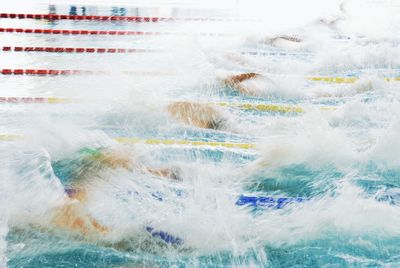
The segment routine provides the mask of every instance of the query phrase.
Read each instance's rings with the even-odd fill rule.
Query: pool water
[[[123,1],[112,3],[105,1],[65,2],[53,5],[33,0],[25,6],[7,3],[0,13],[69,14],[205,18],[201,20],[164,21],[155,23],[110,22],[61,20],[0,19],[0,27],[84,30],[121,30],[171,33],[167,35],[102,36],[1,33],[0,46],[21,46],[154,49],[150,52],[128,53],[61,53],[0,51],[0,69],[37,69],[106,71],[98,75],[47,76],[0,75],[0,97],[38,97],[63,99],[60,103],[0,103],[0,267],[399,267],[400,219],[400,119],[400,82],[384,80],[400,76],[398,24],[397,12],[400,6],[393,1],[335,1],[325,5],[312,0],[299,4],[290,3],[297,12],[287,11],[287,3],[228,1],[214,2],[178,1],[143,2]],[[126,153],[149,168],[173,168],[180,180],[171,180],[133,169],[100,169],[95,175],[85,179],[90,187],[85,208],[91,216],[111,231],[105,234],[87,237],[53,226],[52,212],[65,202],[67,182],[73,175],[97,167],[83,164],[82,147],[87,151],[108,148]],[[226,118],[227,128],[220,130],[203,129],[180,122],[168,115],[166,108],[173,101],[191,101],[212,104]],[[245,86],[255,88],[259,94],[247,95],[236,92],[220,82],[229,75],[254,71],[263,77],[243,82]],[[240,205],[241,196],[291,200],[283,203]],[[286,41],[269,44],[261,41],[276,35],[298,35],[304,42],[294,44]],[[333,83],[313,80],[309,77],[357,77],[356,83]],[[253,109],[259,104],[302,108],[295,110]],[[319,22],[321,18],[340,18],[332,27]],[[17,135],[15,140],[7,140],[4,135]],[[222,144],[245,144],[233,148]],[[372,15],[383,19],[374,22]]]

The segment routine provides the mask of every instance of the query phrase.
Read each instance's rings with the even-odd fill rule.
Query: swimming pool
[[[368,1],[364,11],[358,1],[347,2],[341,10],[336,4],[329,14],[323,14],[314,1],[305,2],[319,14],[294,14],[289,28],[280,18],[263,17],[263,13],[241,1],[220,3],[187,1],[97,3],[77,4],[69,2],[52,5],[34,1],[24,7],[10,4],[4,6],[0,20],[0,149],[2,164],[0,168],[0,266],[9,267],[361,267],[398,266],[400,234],[397,224],[400,218],[399,165],[399,83],[398,37],[387,31],[398,32],[396,11],[400,7],[391,1]],[[54,225],[52,212],[66,200],[64,176],[99,168],[82,164],[79,151],[97,157],[97,151],[105,148],[122,151],[149,169],[172,168],[179,180],[169,179],[139,169],[103,168],[89,180],[90,189],[85,206],[87,212],[109,230],[101,235],[87,236]],[[222,115],[222,129],[200,128],[178,120],[167,112],[169,104],[188,101],[210,105]],[[259,73],[258,77],[244,81],[241,86],[255,90],[248,95],[223,82],[229,75],[239,73]],[[74,16],[90,16],[77,19],[29,19],[27,14],[53,13]],[[332,27],[317,21],[320,14],[329,19],[339,17],[339,22]],[[386,19],[378,23],[356,15],[369,12]],[[267,3],[278,13],[287,9]],[[115,16],[113,20],[93,16]],[[16,20],[11,14],[25,14]],[[42,29],[35,33],[25,29]]]

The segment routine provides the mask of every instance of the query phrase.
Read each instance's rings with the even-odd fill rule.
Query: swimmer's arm
[[[65,228],[79,233],[85,237],[92,234],[104,234],[108,232],[108,228],[102,225],[96,220],[88,214],[81,203],[70,199],[63,206],[56,208],[53,212],[53,216],[52,221],[54,225],[61,228]]]

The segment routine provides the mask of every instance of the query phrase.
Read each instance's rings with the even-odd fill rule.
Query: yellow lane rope
[[[244,110],[257,110],[267,112],[292,113],[300,113],[304,112],[304,109],[298,106],[284,105],[272,104],[242,103],[238,103],[218,102],[220,103],[216,103],[221,106],[232,107],[237,107]]]
[[[199,141],[183,140],[161,139],[144,139],[128,137],[118,137],[112,139],[118,142],[126,144],[142,143],[152,145],[179,145],[200,146],[204,146],[219,147],[241,149],[254,149],[256,144],[246,143],[220,142],[212,141]],[[0,134],[0,141],[18,141],[25,140],[25,137],[20,135],[6,134]]]
[[[308,77],[308,80],[318,82],[336,83],[354,83],[360,78],[354,77]]]
[[[222,102],[212,103],[224,107],[232,107],[241,109],[246,110],[255,110],[265,112],[288,113],[302,113],[306,111],[300,106],[288,105],[274,104],[252,103],[244,103]],[[76,99],[60,98],[52,97],[48,98],[38,97],[24,97],[20,98],[16,97],[0,97],[0,103],[13,103],[18,104],[41,103],[56,104],[75,103],[82,102],[85,100]],[[318,109],[325,110],[330,110],[337,109],[334,107],[327,107],[323,106]]]
[[[19,141],[24,140],[24,137],[19,135],[7,134],[0,134],[0,141]]]
[[[357,77],[323,77],[315,76],[313,77],[308,77],[307,79],[311,81],[317,82],[336,83],[340,84],[345,83],[354,83],[356,82],[361,78]],[[400,82],[400,77],[386,77],[382,79],[387,82]]]

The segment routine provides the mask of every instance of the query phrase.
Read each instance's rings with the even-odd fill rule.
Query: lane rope
[[[223,102],[219,102],[215,103],[209,103],[225,107],[229,107],[238,108],[244,110],[253,110],[265,112],[286,113],[304,113],[305,111],[302,107],[298,106],[290,105],[272,104],[254,103],[245,103]],[[32,103],[41,104],[47,103],[50,104],[77,103],[87,101],[92,101],[94,100],[75,99],[52,97],[0,97],[0,103],[24,104],[28,104]],[[335,110],[337,107],[329,106],[322,106],[318,108],[321,110]]]
[[[153,145],[181,145],[202,146],[223,147],[227,148],[246,149],[254,149],[256,145],[248,143],[233,143],[229,142],[203,141],[180,140],[175,140],[167,139],[163,140],[159,139],[147,139],[145,140],[137,138],[124,137],[114,138],[117,142],[126,144],[133,143],[143,143]]]
[[[144,53],[159,52],[163,50],[150,49],[128,48],[82,48],[60,47],[24,47],[18,46],[14,47],[10,46],[4,46],[0,49],[5,52],[13,51],[14,52],[40,52],[63,53]]]
[[[273,104],[248,103],[238,103],[218,102],[220,103],[216,103],[221,106],[232,107],[237,107],[244,110],[255,110],[268,112],[287,113],[303,113],[304,109],[298,106],[283,105]]]
[[[361,78],[357,77],[320,77],[317,76],[313,77],[308,77],[308,80],[316,82],[336,83],[340,84],[343,83],[354,83],[356,82]],[[400,77],[385,77],[382,79],[388,82],[400,82]]]
[[[73,75],[105,75],[114,73],[109,71],[93,70],[67,70],[45,69],[0,69],[0,74],[5,75],[17,75],[40,76],[61,76],[66,75],[64,76]],[[119,73],[130,75],[172,75],[175,73],[170,72],[152,71],[120,71]]]
[[[314,77],[309,77],[308,80],[318,82],[336,83],[354,83],[360,78],[354,77],[320,77],[316,76]]]
[[[9,103],[20,104],[25,103],[23,104],[36,103],[47,103],[51,104],[58,103],[69,103],[78,102],[75,100],[63,98],[49,97],[0,97],[0,103]]]
[[[247,143],[220,142],[214,141],[200,141],[184,140],[162,139],[144,139],[128,137],[118,137],[112,139],[120,143],[127,144],[131,144],[142,143],[150,145],[174,145],[193,146],[197,147],[199,146],[220,147],[234,149],[243,149],[247,150],[256,148],[255,144]],[[8,134],[0,134],[0,141],[19,141],[26,140],[25,136],[20,135]]]
[[[9,19],[17,19],[58,20],[78,20],[101,21],[114,21],[141,22],[163,22],[186,21],[193,21],[232,22],[246,22],[244,21],[252,22],[256,22],[260,20],[241,18],[216,18],[194,17],[161,17],[133,16],[110,16],[88,15],[78,15],[56,14],[32,14],[10,13],[0,13],[0,18]]]
[[[93,70],[67,70],[45,69],[0,69],[0,75],[28,75],[49,76],[72,75],[102,75],[114,73],[109,71]],[[361,78],[355,77],[321,77],[316,76],[312,77],[306,77],[306,79],[312,82],[320,82],[341,84],[342,83],[353,83],[357,82]],[[149,71],[120,71],[120,73],[131,75],[176,75],[176,72]],[[400,77],[383,77],[382,79],[387,82],[400,82]]]
[[[208,36],[213,37],[232,36],[228,34],[218,33],[198,33],[194,32],[190,33],[184,32],[156,32],[134,31],[126,31],[104,30],[72,30],[50,29],[37,29],[15,28],[0,28],[0,33],[24,33],[43,34],[66,35],[104,35],[123,36],[127,35],[134,36],[149,36],[172,35],[183,35],[181,36],[191,35]]]
[[[37,52],[60,53],[121,53],[151,53],[164,52],[167,50],[157,49],[130,48],[86,48],[78,47],[80,48],[64,47],[29,47],[15,46],[17,47],[9,46],[0,47],[0,50],[4,52]],[[310,54],[299,53],[277,52],[267,52],[249,51],[240,52],[241,55],[262,56],[305,56],[303,55],[309,56]]]

